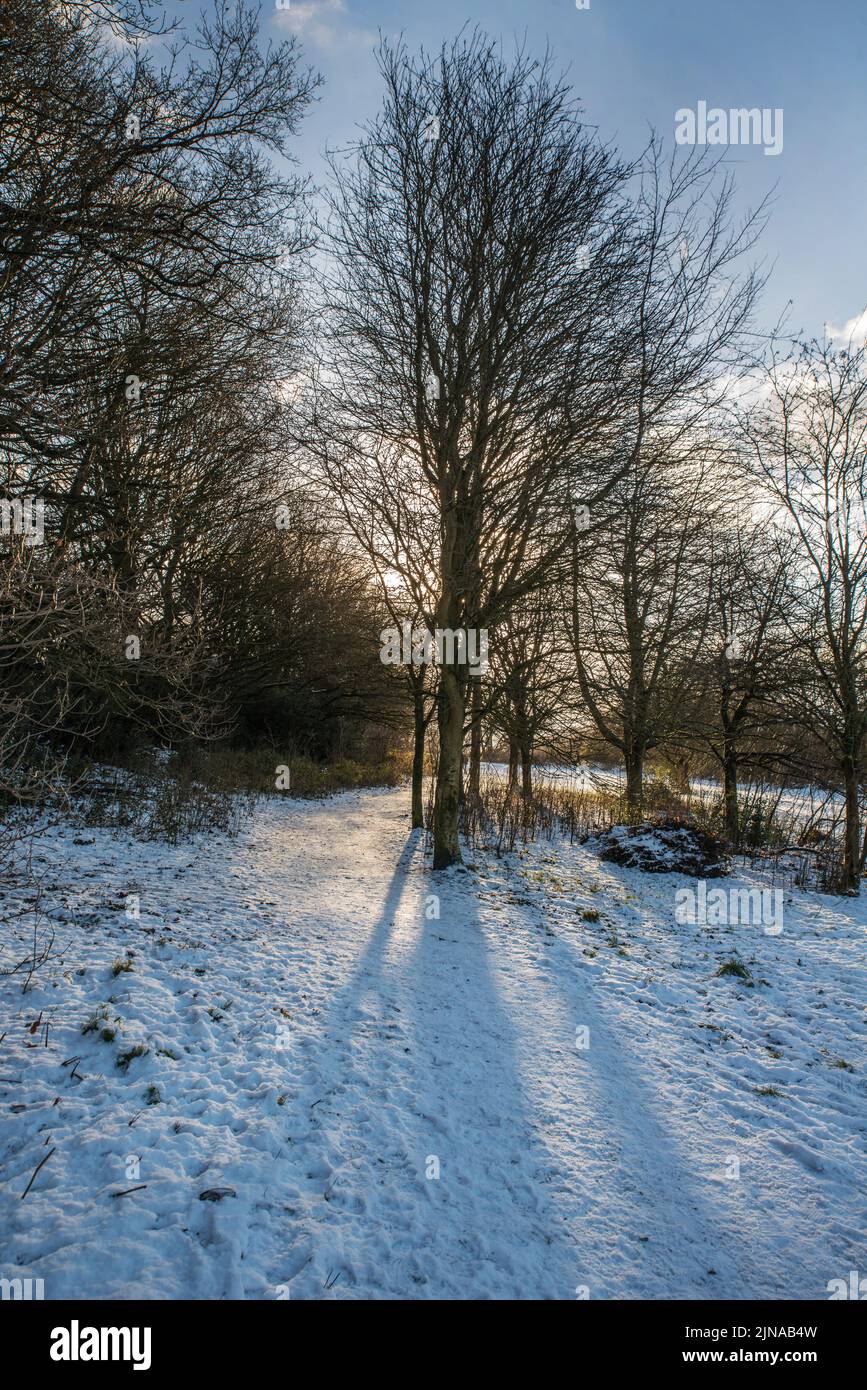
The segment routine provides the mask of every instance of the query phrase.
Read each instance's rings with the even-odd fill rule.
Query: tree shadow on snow
[[[437,1297],[572,1298],[583,1279],[572,1238],[553,1199],[557,1166],[531,1113],[516,1057],[516,1034],[492,977],[487,944],[469,876],[457,869],[434,875],[423,863],[423,837],[412,831],[402,850],[366,943],[347,982],[336,991],[316,1026],[311,1086],[325,1093],[310,1102],[310,1131],[294,1147],[296,1175],[307,1184],[308,1235],[317,1276],[332,1266],[342,1271],[344,1289],[357,1288],[359,1296]],[[432,895],[439,897],[440,919],[426,917]],[[299,1291],[315,1297],[309,1282]]]

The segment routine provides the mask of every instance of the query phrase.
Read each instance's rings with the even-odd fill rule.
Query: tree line
[[[6,795],[20,797],[46,757],[79,741],[102,753],[148,738],[288,741],[327,757],[348,728],[387,727],[412,747],[412,824],[422,825],[426,744],[434,744],[433,863],[438,870],[460,861],[460,812],[479,792],[483,750],[496,740],[507,749],[509,783],[532,797],[534,755],[573,759],[605,748],[624,768],[628,814],[643,815],[648,766],[661,758],[687,779],[695,766],[719,778],[727,838],[743,836],[740,784],[746,772],[821,785],[841,797],[845,818],[840,889],[856,890],[867,852],[862,813],[865,746],[865,349],[761,332],[758,242],[768,222],[766,206],[739,217],[732,177],[708,149],[667,149],[657,136],[631,161],[600,140],[550,55],[505,54],[481,31],[466,32],[431,55],[384,40],[378,50],[382,105],[316,189],[292,161],[292,141],[319,87],[293,40],[264,48],[253,9],[221,2],[197,34],[163,32],[141,5],[10,3],[0,16],[0,429],[8,518],[0,541],[1,763]],[[395,667],[380,660],[383,628],[488,635],[489,662],[475,669],[463,647]],[[44,503],[44,543],[16,532],[11,498]]]

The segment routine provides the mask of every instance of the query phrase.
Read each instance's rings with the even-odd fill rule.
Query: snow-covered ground
[[[478,852],[473,867],[434,876],[408,823],[406,790],[350,793],[322,803],[269,802],[240,834],[169,849],[105,831],[52,830],[39,846],[45,905],[57,931],[56,951],[23,995],[21,973],[0,979],[0,1276],[44,1278],[46,1298],[828,1298],[828,1281],[867,1270],[866,904],[788,892],[781,935],[752,926],[691,926],[675,921],[675,893],[690,881],[601,864],[590,847],[535,845],[506,861]],[[27,954],[24,926],[4,917],[3,964]],[[734,956],[746,964],[749,979],[715,973]],[[129,895],[139,897],[140,919],[126,917]],[[119,1067],[118,1059],[138,1045],[148,1050]]]
[[[772,808],[782,824],[797,826],[815,823],[826,829],[833,822],[839,822],[845,808],[841,795],[806,785],[801,787],[778,788],[767,786],[761,788],[761,798],[764,804]],[[573,765],[537,764],[533,770],[534,785],[538,791],[545,783],[575,791],[602,791],[625,794],[625,774],[622,766],[606,767],[594,763]],[[707,778],[691,778],[687,800],[693,805],[708,804],[722,800],[722,789],[720,782]],[[484,762],[482,766],[484,776],[504,781],[508,775],[507,763]],[[760,790],[750,783],[741,783],[738,794],[745,804]]]

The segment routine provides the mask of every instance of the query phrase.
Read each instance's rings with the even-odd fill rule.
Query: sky
[[[290,0],[263,0],[263,31],[269,38],[296,33],[308,62],[326,79],[317,104],[305,122],[295,148],[302,164],[316,178],[322,178],[324,147],[345,145],[378,107],[382,89],[373,54],[379,31],[388,36],[403,34],[409,46],[436,49],[469,22],[501,40],[506,54],[523,38],[531,52],[541,53],[548,44],[584,108],[587,121],[625,157],[635,157],[645,145],[651,125],[672,146],[678,110],[749,108],[782,110],[782,151],[768,156],[761,144],[730,144],[724,156],[737,181],[739,208],[744,211],[772,194],[771,218],[756,253],[771,275],[762,303],[761,320],[770,327],[791,299],[788,327],[811,336],[867,326],[867,263],[864,248],[867,219],[867,0],[589,0],[589,8],[579,10],[571,0]]]

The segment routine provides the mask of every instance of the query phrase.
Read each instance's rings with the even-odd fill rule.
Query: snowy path
[[[867,1117],[864,906],[799,894],[779,938],[749,927],[702,928],[674,925],[674,876],[651,877],[599,864],[589,849],[533,847],[507,865],[481,854],[474,868],[433,876],[407,823],[405,790],[269,805],[240,837],[169,849],[96,832],[54,831],[45,846],[48,895],[71,904],[57,933],[64,958],[23,997],[14,978],[0,982],[0,1155],[0,1275],[44,1277],[47,1297],[460,1298],[760,1297],[825,1298],[828,1280],[867,1269]],[[739,949],[755,984],[715,977],[716,967]],[[20,1196],[47,1147],[55,1148],[23,1203]],[[125,895],[140,896],[141,920],[124,919]],[[118,1056],[140,1043],[148,1051],[118,1068]],[[234,1190],[218,1202],[198,1199],[214,1187]],[[132,970],[111,974],[129,944]],[[589,1028],[589,1048],[575,1046],[580,1027]],[[82,1037],[82,1024],[99,1014],[98,1028]]]

